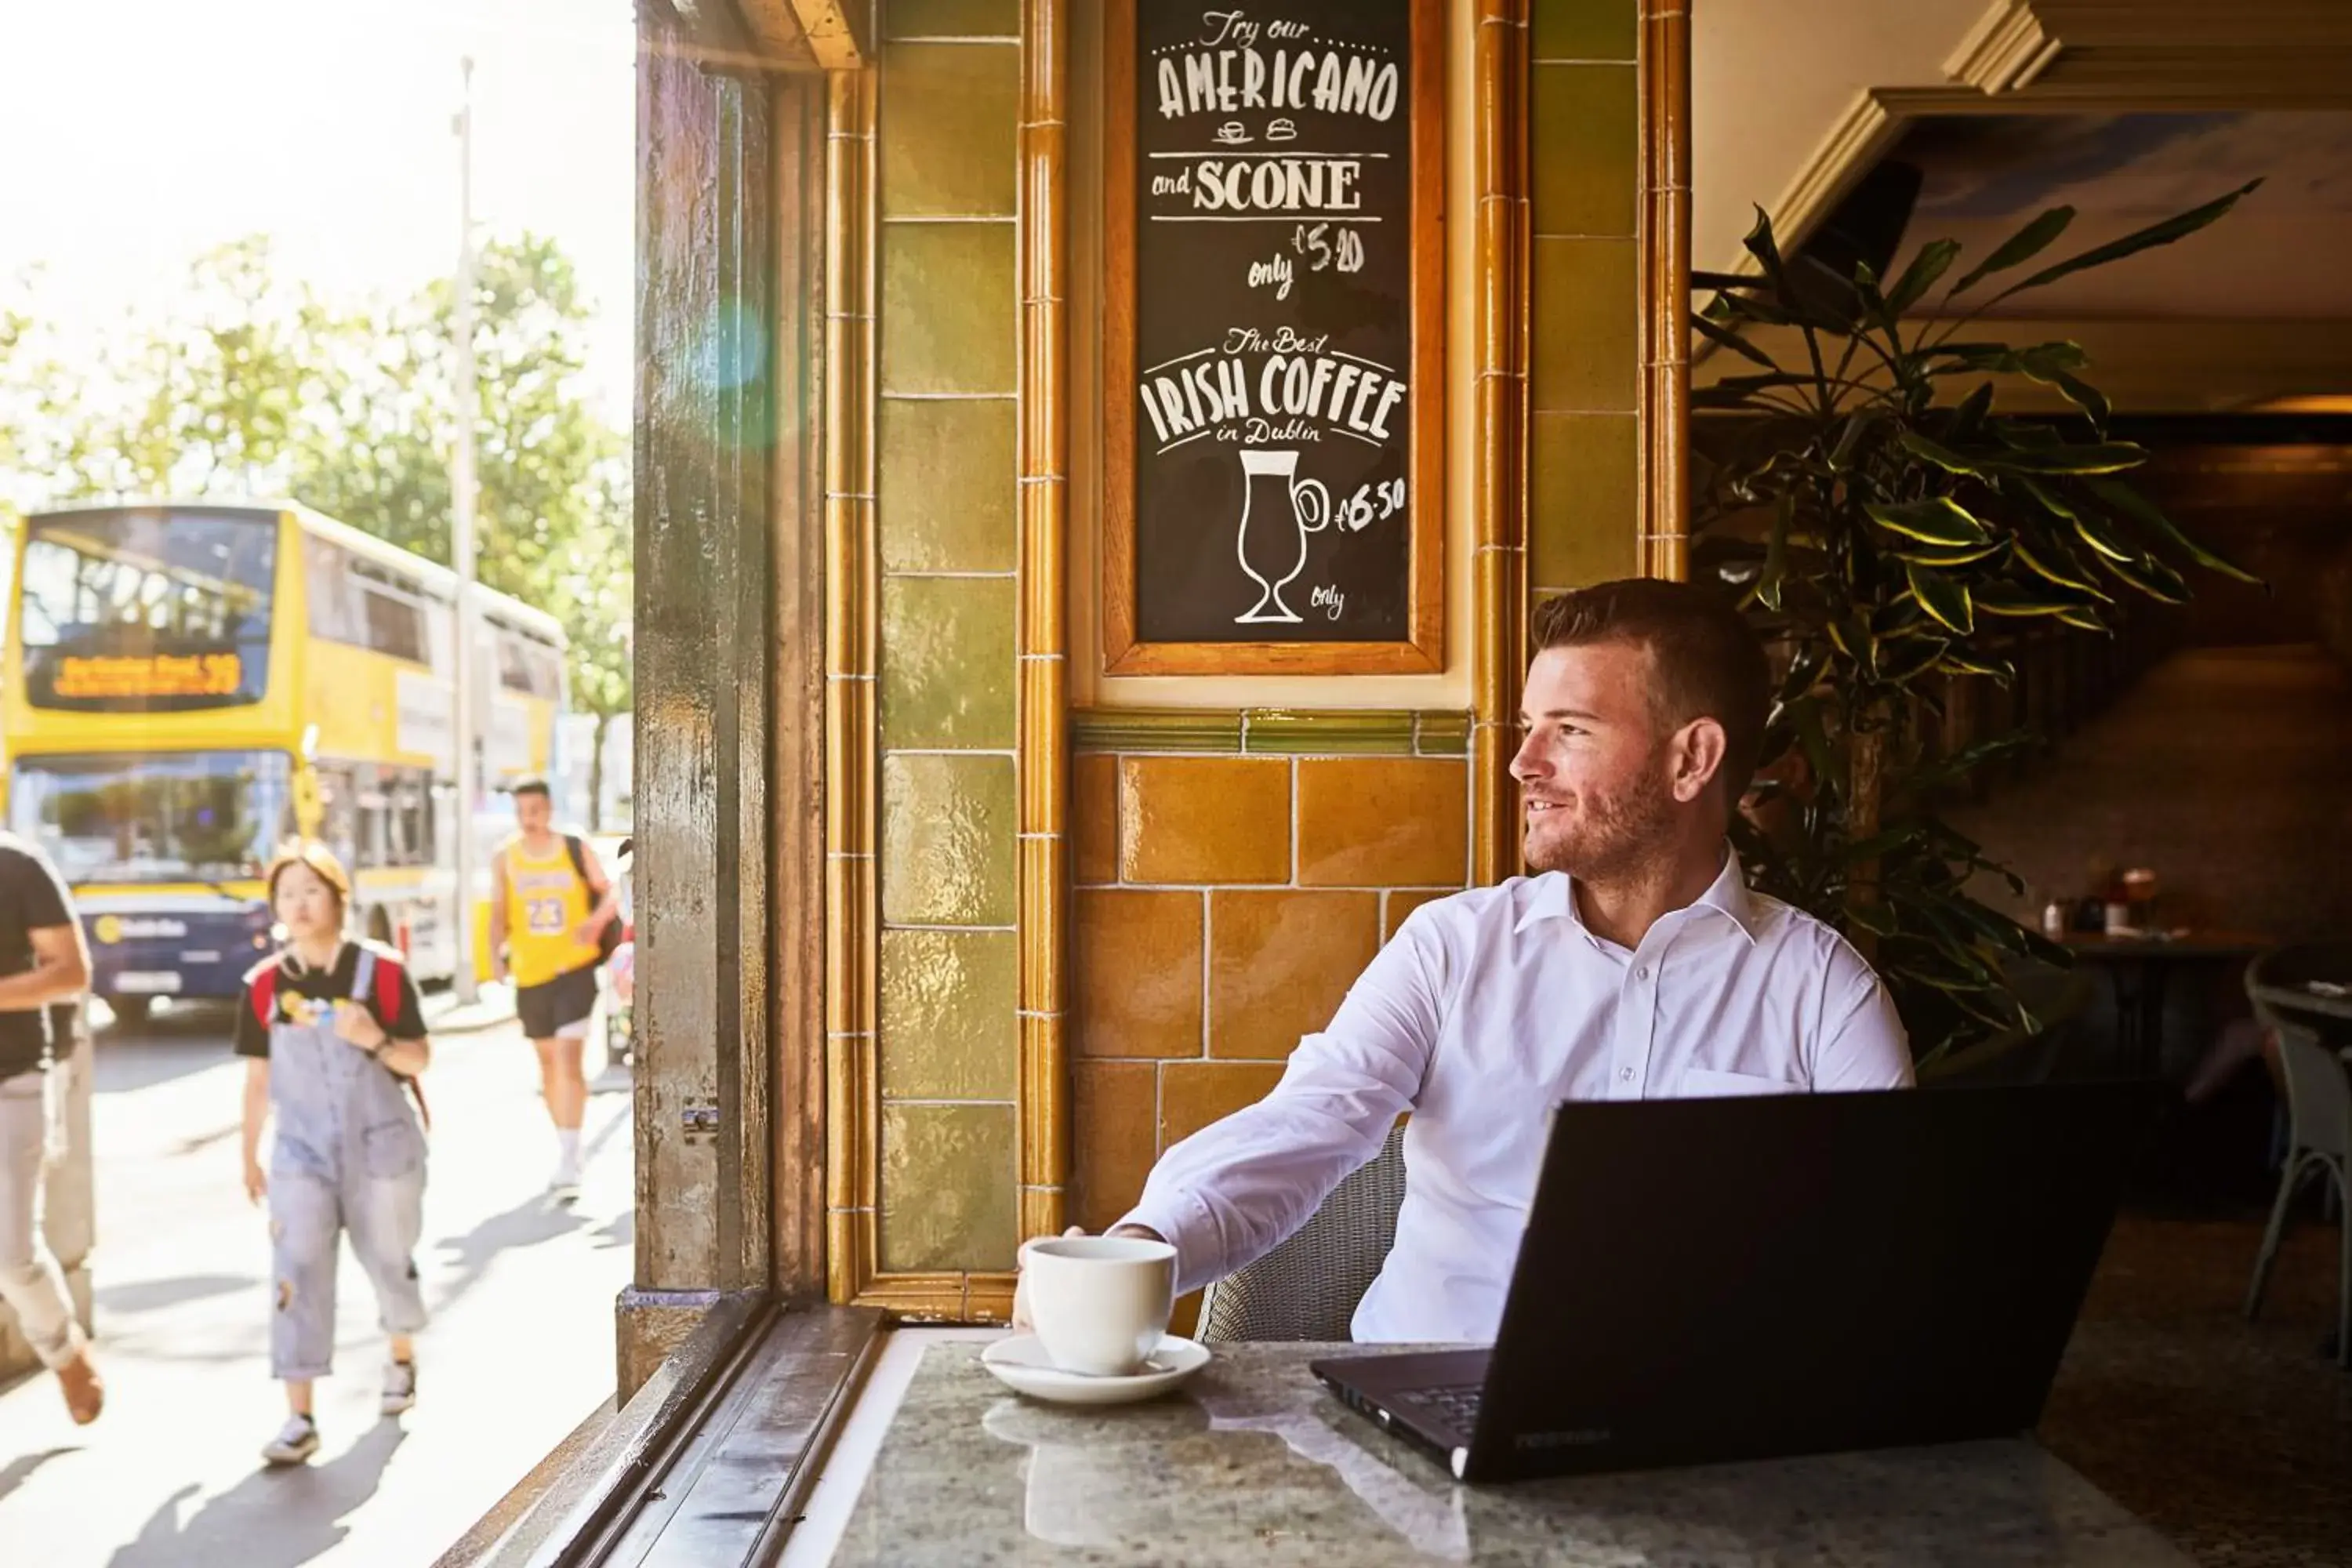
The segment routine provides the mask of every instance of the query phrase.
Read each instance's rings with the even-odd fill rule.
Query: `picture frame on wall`
[[[1106,12],[1106,390],[1102,669],[1114,676],[1433,674],[1444,668],[1444,7],[1443,0],[1276,0],[1259,7],[1206,10],[1145,0],[1112,0]]]

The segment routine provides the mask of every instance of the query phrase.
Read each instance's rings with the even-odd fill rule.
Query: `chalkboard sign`
[[[1283,0],[1232,10],[1160,0],[1121,0],[1109,10],[1107,195],[1105,668],[1117,673],[1383,673],[1442,668],[1443,468],[1442,0]]]

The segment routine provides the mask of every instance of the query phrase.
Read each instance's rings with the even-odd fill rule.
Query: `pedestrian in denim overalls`
[[[268,871],[268,894],[287,945],[248,974],[236,1021],[238,1051],[249,1058],[243,1121],[247,1195],[268,1204],[273,1250],[272,1373],[287,1384],[290,1419],[262,1453],[269,1464],[299,1464],[317,1451],[320,1440],[312,1412],[312,1384],[331,1368],[339,1234],[346,1233],[375,1290],[390,1348],[381,1409],[396,1415],[415,1402],[415,1370],[411,1335],[427,1321],[414,1256],[421,1234],[426,1142],[411,1085],[431,1058],[415,987],[397,952],[342,939],[350,884],[339,861],[323,847],[307,841],[282,851]],[[260,1133],[273,1109],[277,1127],[268,1173],[258,1164]]]

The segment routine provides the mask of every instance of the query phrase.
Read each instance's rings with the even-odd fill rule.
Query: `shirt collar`
[[[1756,940],[1759,912],[1735,854],[1727,847],[1723,867],[1713,882],[1688,909],[1713,910],[1728,920],[1752,944]],[[1552,872],[1539,876],[1514,927],[1515,933],[1540,921],[1563,917],[1581,925],[1572,895],[1573,879],[1565,873]]]

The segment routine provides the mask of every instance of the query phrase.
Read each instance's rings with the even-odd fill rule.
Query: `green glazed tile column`
[[[1637,191],[1639,173],[1638,0],[1531,0],[1530,144],[1533,233],[1528,548],[1531,598],[1638,572],[1639,558],[1638,321]]]
[[[1014,1094],[1018,1079],[1014,763],[1017,373],[1015,228],[1020,62],[1018,0],[883,0],[877,115],[879,309],[877,510],[882,573],[879,633],[881,795],[878,1072],[881,1091],[879,1265],[886,1273],[1010,1268],[1017,1231]]]

